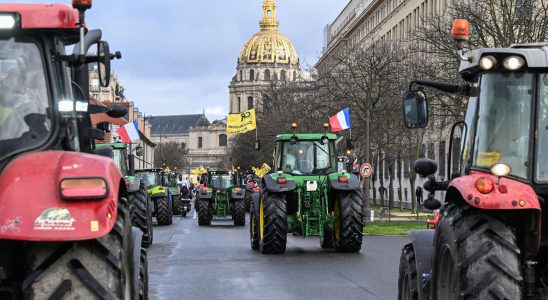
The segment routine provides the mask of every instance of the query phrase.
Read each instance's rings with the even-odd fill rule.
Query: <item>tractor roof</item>
[[[329,140],[335,140],[337,139],[337,135],[332,133],[308,133],[306,134],[295,134],[295,135],[298,139],[298,140],[305,141],[314,141],[321,140],[322,136],[327,136]],[[294,134],[281,134],[276,137],[276,141],[289,141],[294,135]]]
[[[208,173],[211,174],[229,174],[229,171],[227,170],[209,170]]]
[[[0,4],[0,13],[18,13],[21,18],[20,24],[22,29],[70,29],[78,32],[78,24],[79,16],[78,11],[67,5],[53,4]]]
[[[476,49],[471,51],[471,61],[461,61],[459,72],[467,79],[472,79],[480,71],[479,64],[480,59],[485,55],[504,56],[517,55],[522,57],[525,59],[527,68],[548,68],[548,43],[535,43],[531,44],[516,44],[506,48],[484,48]]]
[[[126,144],[122,143],[109,143],[107,144],[96,144],[96,148],[100,149],[101,148],[111,147],[113,149],[118,149],[122,150],[127,149],[126,146]]]

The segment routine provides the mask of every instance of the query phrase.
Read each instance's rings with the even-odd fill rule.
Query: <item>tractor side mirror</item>
[[[254,143],[254,150],[259,151],[261,148],[261,142],[260,140],[256,140]]]
[[[114,106],[109,107],[108,111],[106,112],[108,116],[112,117],[113,118],[120,118],[125,116],[128,112],[128,111],[127,107],[118,105],[114,105]]]
[[[97,53],[98,57],[98,72],[100,84],[103,87],[107,87],[110,85],[111,67],[111,58],[109,44],[105,41],[99,41],[97,45],[98,45]]]
[[[428,106],[426,94],[422,91],[406,91],[403,96],[403,111],[405,122],[405,127],[412,129],[421,128],[425,128],[428,124]]]
[[[100,130],[101,130],[106,133],[110,133],[111,131],[111,123],[107,122],[101,122],[97,124],[96,128]]]
[[[414,172],[418,174],[422,177],[427,177],[436,173],[438,169],[438,164],[434,161],[430,159],[424,158],[422,158],[415,161],[413,166]]]

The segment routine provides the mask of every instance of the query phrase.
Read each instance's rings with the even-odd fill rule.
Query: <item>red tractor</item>
[[[424,204],[429,209],[442,209],[434,230],[411,231],[412,242],[404,246],[401,255],[399,275],[399,299],[548,299],[548,219],[542,212],[548,198],[548,44],[521,44],[503,48],[466,49],[469,36],[468,21],[456,20],[451,34],[457,43],[461,59],[460,74],[465,83],[461,85],[422,80],[412,81],[410,90],[403,95],[403,107],[406,126],[410,128],[425,128],[428,122],[428,104],[424,87],[434,88],[448,93],[468,96],[467,110],[463,121],[455,124],[450,134],[450,143],[454,143],[458,127],[461,133],[460,155],[452,159],[450,150],[448,155],[447,182],[436,181],[437,164],[433,160],[421,159],[414,164],[415,172],[429,179],[424,187],[430,194]],[[434,198],[434,191],[445,191],[444,204]],[[458,173],[451,174],[452,167],[456,162]]]
[[[91,7],[91,0],[73,0],[73,6],[33,4],[0,4],[0,299],[146,299],[148,282],[146,252],[141,249],[141,231],[131,226],[127,198],[127,192],[122,175],[103,149],[95,149],[94,141],[103,138],[109,124],[102,124],[92,129],[90,114],[105,113],[112,117],[123,117],[128,111],[122,107],[100,107],[89,103],[89,64],[98,63],[101,86],[109,86],[110,60],[121,57],[119,53],[111,54],[107,43],[101,40],[101,30],[88,30],[85,26],[85,11]],[[74,44],[74,54],[66,54],[64,49]]]

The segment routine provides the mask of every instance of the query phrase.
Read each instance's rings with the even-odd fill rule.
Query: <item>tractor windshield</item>
[[[504,163],[509,165],[512,170],[511,175],[525,179],[528,178],[530,134],[530,125],[533,96],[533,73],[489,73],[482,76],[480,88],[479,114],[476,138],[476,145],[474,161],[474,166],[482,168],[489,168],[496,163]]]
[[[300,141],[292,145],[291,142],[287,141],[282,143],[282,152],[281,169],[283,172],[297,175],[319,175],[326,174],[332,171],[335,167],[332,157],[333,149],[332,143],[323,144],[319,141]]]
[[[139,172],[135,175],[142,179],[146,187],[148,188],[161,185],[160,176],[158,173],[154,172]]]
[[[48,96],[45,73],[39,48],[33,41],[14,39],[0,39],[0,160],[17,151],[38,147],[47,140],[51,126],[51,120],[48,114]]]
[[[218,175],[212,175],[211,180],[212,187],[218,189],[227,189],[233,186],[233,179],[231,175],[227,174],[222,174]]]

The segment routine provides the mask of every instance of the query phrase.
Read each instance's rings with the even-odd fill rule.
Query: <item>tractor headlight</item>
[[[494,68],[496,66],[497,62],[496,58],[493,56],[486,56],[481,58],[479,64],[481,69],[484,70],[490,70]]]
[[[524,65],[525,63],[524,59],[518,56],[510,56],[506,58],[505,58],[503,62],[504,67],[508,70],[513,71],[521,69]]]
[[[5,15],[0,15],[0,30],[9,30],[14,28],[17,22],[15,16],[12,14],[7,15],[3,14]]]
[[[498,177],[502,177],[506,176],[511,173],[511,168],[509,165],[502,163],[498,163],[494,165],[493,165],[491,169],[492,174]]]

